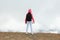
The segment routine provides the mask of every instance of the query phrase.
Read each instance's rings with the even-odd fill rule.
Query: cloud
[[[0,9],[1,10],[0,13],[0,28],[1,30],[5,31],[5,30],[8,31],[6,30],[12,31],[10,30],[15,31],[24,31],[25,33],[26,25],[24,24],[25,14],[26,14],[28,9],[31,8],[32,9],[32,13],[35,19],[35,24],[33,24],[33,30],[34,32],[38,32],[39,30],[43,30],[48,32],[50,29],[53,30],[51,29],[56,30],[60,29],[59,26],[60,26],[59,23],[60,25],[59,19],[60,21],[60,10],[59,12],[60,8],[59,3],[60,5],[59,0],[23,0],[25,1],[21,0],[10,0],[6,1],[8,0],[3,1],[1,0],[0,3],[1,4]],[[58,28],[57,29],[57,27],[58,27]],[[3,29],[4,29],[4,30],[3,30]]]

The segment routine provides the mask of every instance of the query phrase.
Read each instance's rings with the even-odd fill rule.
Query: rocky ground
[[[33,34],[33,35],[29,33],[30,34],[27,34],[19,32],[0,32],[0,40],[60,40],[60,34],[56,34],[46,33],[37,33]]]

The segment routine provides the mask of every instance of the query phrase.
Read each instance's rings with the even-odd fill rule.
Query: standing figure
[[[26,30],[26,34],[28,34],[28,28],[30,25],[31,32],[33,35],[32,24],[33,23],[35,23],[32,13],[32,11],[33,10],[29,9],[27,14],[26,15],[25,22],[27,25]]]

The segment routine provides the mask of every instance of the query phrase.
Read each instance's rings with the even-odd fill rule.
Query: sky
[[[30,9],[31,8],[32,9],[32,13],[34,17],[35,21],[35,24],[33,24],[33,31],[36,32],[40,32],[41,30],[45,32],[46,32],[50,30],[54,30],[58,32],[60,31],[60,0],[0,0],[0,31],[9,31],[7,32],[11,31],[15,32],[13,31],[21,32],[25,32],[26,26],[26,24],[24,22],[26,14],[29,8]],[[30,30],[29,29],[29,31],[30,31]]]

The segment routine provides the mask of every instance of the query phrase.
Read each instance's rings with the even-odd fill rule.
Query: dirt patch
[[[22,33],[18,32],[0,32],[0,40],[60,40],[60,34],[56,34],[44,33],[39,33],[33,34],[33,35],[29,33],[29,34]]]

